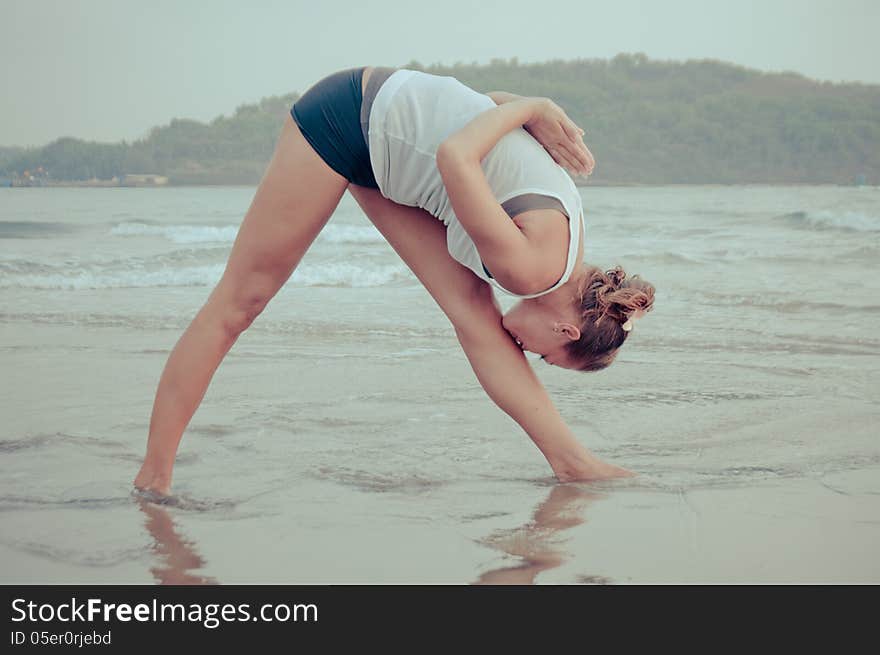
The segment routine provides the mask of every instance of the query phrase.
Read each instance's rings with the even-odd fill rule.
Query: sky
[[[879,0],[436,0],[309,0],[0,0],[0,63],[4,87],[0,107],[0,145],[39,146],[63,136],[106,142],[137,139],[175,117],[207,121],[266,96],[302,92],[325,75],[344,68],[369,65],[402,66],[414,59],[422,64],[487,63],[494,58],[517,58],[521,64],[559,59],[610,58],[621,52],[641,52],[660,60],[717,59],[765,71],[794,71],[815,79],[880,84]]]

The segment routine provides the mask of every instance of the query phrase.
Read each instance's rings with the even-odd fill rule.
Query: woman
[[[223,276],[172,351],[161,376],[153,408],[145,460],[133,483],[139,490],[170,494],[174,458],[181,438],[223,357],[287,280],[347,189],[447,315],[481,385],[494,402],[526,430],[560,481],[613,478],[631,473],[597,459],[578,442],[558,413],[522,352],[538,352],[547,363],[582,370],[596,370],[609,365],[637,317],[652,307],[653,287],[639,280],[627,280],[620,269],[607,272],[583,264],[583,219],[579,193],[560,163],[589,175],[594,163],[578,129],[557,105],[545,98],[524,98],[505,93],[482,95],[451,78],[404,69],[363,67],[336,72],[317,83],[294,103],[271,160],[238,232]],[[495,286],[523,299],[503,317],[491,287]]]

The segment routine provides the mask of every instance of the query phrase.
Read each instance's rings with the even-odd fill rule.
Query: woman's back
[[[400,204],[421,207],[442,221],[447,227],[447,246],[452,256],[479,276],[505,291],[486,271],[473,242],[456,218],[435,161],[436,151],[441,142],[480,113],[495,106],[492,99],[471,89],[454,78],[401,68],[386,79],[376,94],[369,115],[369,151],[374,174],[382,195]],[[499,203],[528,194],[540,194],[557,200],[574,222],[569,221],[569,255],[565,275],[548,292],[566,281],[574,266],[578,249],[580,223],[583,219],[580,196],[571,178],[523,128],[517,128],[502,137],[481,162],[488,183]]]

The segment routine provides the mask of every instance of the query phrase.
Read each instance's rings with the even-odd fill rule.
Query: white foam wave
[[[217,226],[177,225],[154,225],[134,222],[132,223],[122,223],[115,226],[110,230],[110,234],[117,236],[159,236],[178,244],[201,243],[233,243],[238,231],[238,226]]]
[[[880,217],[853,211],[834,212],[827,210],[819,210],[808,212],[794,212],[784,217],[801,226],[821,230],[832,229],[861,232],[880,232]]]
[[[319,235],[318,240],[328,243],[337,244],[345,243],[358,244],[381,243],[386,241],[381,233],[373,226],[336,225],[328,224]]]
[[[110,235],[127,237],[138,236],[157,236],[178,244],[217,243],[233,243],[239,230],[239,225],[212,226],[208,225],[158,225],[139,222],[128,222],[115,225],[110,231]],[[375,227],[339,224],[328,224],[319,235],[318,240],[330,244],[367,244],[384,242],[384,238]]]
[[[368,268],[346,263],[332,263],[320,265],[299,267],[292,275],[290,282],[295,285],[300,286],[370,287],[381,286],[400,280],[406,279],[410,274],[409,270],[401,264],[372,266]]]
[[[84,270],[63,272],[27,273],[0,276],[0,288],[59,289],[81,290],[88,289],[213,286],[218,282],[225,268],[225,264],[167,268],[152,270]],[[411,275],[403,265],[375,265],[367,267],[346,263],[332,263],[303,264],[294,273],[287,283],[296,286],[374,287],[408,279]]]
[[[162,269],[151,271],[107,271],[103,272],[85,271],[72,272],[67,274],[39,274],[8,276],[0,279],[0,288],[63,289],[97,289],[139,287],[162,287],[166,286],[179,287],[212,285],[218,281],[224,269],[224,265],[213,265]]]

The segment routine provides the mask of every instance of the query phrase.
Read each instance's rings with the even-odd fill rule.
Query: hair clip
[[[632,330],[634,321],[644,316],[646,311],[642,309],[636,309],[633,313],[621,326],[624,331],[628,332]]]

